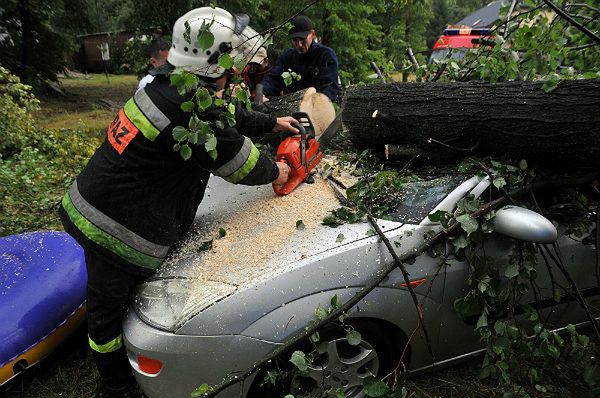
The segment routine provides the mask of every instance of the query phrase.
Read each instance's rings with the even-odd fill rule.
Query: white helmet
[[[190,11],[176,21],[173,28],[172,46],[169,52],[168,62],[177,68],[189,71],[195,74],[211,78],[220,78],[225,72],[225,68],[219,66],[218,61],[221,54],[229,53],[232,58],[241,57],[247,62],[251,61],[256,62],[256,54],[263,54],[266,58],[266,51],[261,46],[264,40],[257,32],[248,26],[249,17],[243,14],[233,15],[222,8],[202,7]],[[203,25],[214,35],[214,43],[210,48],[203,50],[198,41],[198,35]]]

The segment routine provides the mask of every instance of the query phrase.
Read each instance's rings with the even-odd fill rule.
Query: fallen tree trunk
[[[483,83],[479,82],[457,83],[378,84],[348,88],[345,93],[342,119],[354,143],[359,147],[383,150],[388,143],[388,152],[409,159],[417,156],[423,161],[437,163],[454,161],[470,154],[477,154],[497,156],[505,154],[538,162],[566,162],[570,165],[600,166],[600,79],[561,82],[555,91],[547,93],[542,89],[542,82]]]
[[[315,136],[320,136],[327,127],[332,123],[336,116],[334,106],[327,96],[321,93],[317,93],[313,87],[283,96],[277,97],[269,97],[269,101],[259,105],[256,109],[261,112],[269,114],[278,117],[285,116],[289,116],[296,112],[304,112],[308,114],[315,129]]]

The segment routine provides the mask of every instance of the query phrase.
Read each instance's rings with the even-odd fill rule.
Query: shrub
[[[82,131],[40,129],[36,127],[30,112],[39,108],[39,102],[30,92],[30,87],[23,84],[5,68],[0,67],[0,198],[0,235],[6,235],[33,230],[61,228],[55,210],[69,184],[81,169],[96,147],[97,142],[90,142]]]

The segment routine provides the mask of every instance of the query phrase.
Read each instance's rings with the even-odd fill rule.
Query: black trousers
[[[122,323],[127,307],[129,297],[135,285],[143,281],[144,277],[127,272],[117,263],[93,249],[85,249],[85,258],[88,277],[87,292],[88,331],[89,337],[97,347],[115,341],[122,336]],[[95,350],[92,345],[93,356],[99,373],[105,384],[111,388],[119,388],[133,382],[133,377],[124,346],[120,345],[117,349],[112,348],[108,350]]]

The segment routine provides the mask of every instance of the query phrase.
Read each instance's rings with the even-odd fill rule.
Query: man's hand
[[[279,174],[278,178],[274,181],[273,182],[274,185],[282,185],[286,183],[289,177],[290,169],[290,168],[287,163],[283,162],[276,162],[276,164],[279,170]]]
[[[291,125],[294,124],[300,124],[297,120],[290,116],[285,116],[287,117],[281,117],[277,118],[277,122],[274,128],[273,127],[273,132],[289,131],[295,134],[299,134],[301,132],[296,128]]]

